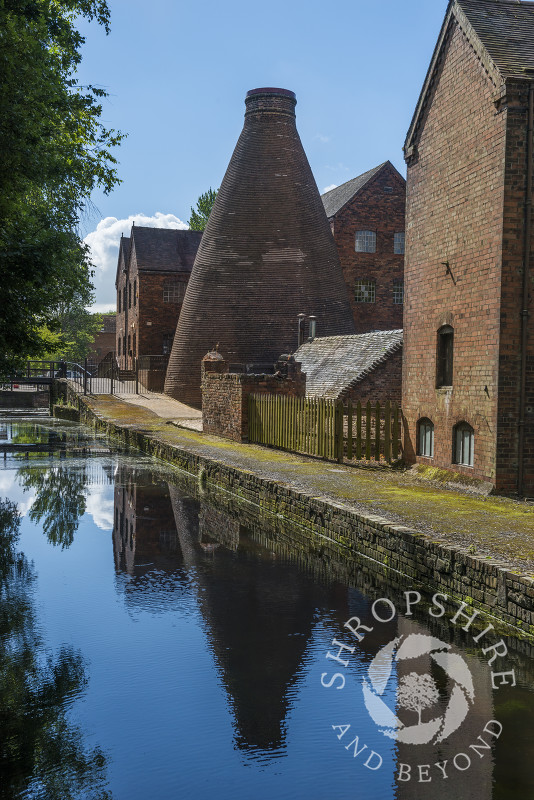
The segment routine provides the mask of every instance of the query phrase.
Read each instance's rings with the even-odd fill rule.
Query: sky
[[[96,311],[115,309],[115,275],[120,235],[128,233],[132,224],[186,229],[191,210],[201,193],[219,186],[242,128],[246,92],[254,87],[275,86],[292,90],[297,94],[297,127],[320,192],[340,184],[389,159],[405,175],[402,147],[446,10],[448,0],[383,0],[379,2],[340,0],[331,5],[313,0],[270,0],[268,5],[248,0],[207,0],[196,4],[179,0],[109,0],[112,30],[108,36],[97,24],[82,20],[79,27],[86,40],[78,73],[79,83],[101,86],[110,94],[103,102],[102,123],[128,135],[115,154],[122,183],[108,196],[97,190],[80,226],[95,263]]]

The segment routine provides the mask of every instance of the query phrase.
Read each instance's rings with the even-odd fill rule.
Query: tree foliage
[[[191,215],[188,223],[191,230],[202,231],[205,229],[214,203],[217,195],[217,190],[213,190],[211,188],[205,193],[200,195],[197,201],[196,210],[191,207]]]
[[[92,291],[89,252],[77,233],[79,220],[92,190],[98,186],[108,193],[117,182],[116,161],[110,150],[122,140],[122,134],[105,128],[100,121],[102,108],[99,102],[107,95],[101,88],[77,85],[76,71],[84,38],[75,27],[76,16],[95,20],[109,30],[109,11],[106,0],[0,0],[0,149],[0,285],[2,312],[0,316],[0,371],[21,357],[42,355],[49,345],[42,331],[57,329],[57,303],[68,304]]]

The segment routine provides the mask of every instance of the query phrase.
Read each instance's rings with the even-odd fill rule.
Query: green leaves
[[[76,16],[95,19],[109,31],[109,10],[105,0],[0,0],[0,151],[0,324],[0,368],[23,357],[41,355],[46,347],[39,333],[48,320],[56,317],[58,303],[72,304],[81,293],[88,305],[92,300],[91,265],[87,250],[77,234],[78,221],[92,190],[97,186],[109,193],[117,183],[116,160],[111,151],[124,138],[121,133],[105,128],[100,121],[102,109],[99,101],[107,95],[101,88],[77,86],[76,71],[84,38],[75,27]]]
[[[212,190],[211,187],[208,191],[200,196],[197,201],[197,205],[196,210],[191,207],[191,216],[188,223],[191,230],[202,231],[205,229],[214,203],[217,195],[217,190]]]

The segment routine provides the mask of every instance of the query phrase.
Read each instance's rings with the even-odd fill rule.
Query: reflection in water
[[[403,592],[413,587],[392,570],[388,574],[369,561],[347,560],[324,539],[232,499],[230,494],[200,490],[197,481],[173,477],[173,473],[139,456],[131,459],[40,461],[23,465],[18,477],[36,492],[34,520],[41,519],[53,543],[73,544],[64,550],[48,548],[40,570],[41,581],[49,563],[47,613],[60,616],[58,642],[62,642],[67,601],[70,630],[92,669],[86,703],[74,703],[83,690],[83,670],[79,657],[69,647],[48,667],[39,642],[29,677],[47,688],[58,678],[54,710],[67,726],[64,709],[71,700],[87,727],[112,755],[110,776],[116,798],[183,797],[259,800],[340,797],[371,797],[375,800],[505,800],[534,797],[531,736],[534,713],[532,648],[510,642],[510,667],[516,669],[519,685],[492,692],[487,661],[470,637],[444,619],[432,619],[423,610],[379,624],[358,643],[346,671],[347,685],[343,692],[321,687],[321,673],[333,674],[340,666],[325,658],[334,638],[351,641],[343,625],[352,615],[370,623],[372,600],[387,596],[402,610]],[[476,699],[461,727],[442,743],[414,746],[387,739],[371,719],[363,701],[362,683],[376,654],[387,644],[414,634],[438,638],[463,657],[473,677]],[[391,710],[411,726],[418,712],[400,708],[398,688],[412,672],[431,675],[436,688],[431,706],[422,711],[425,720],[446,712],[454,685],[450,677],[426,650],[420,657],[394,662],[384,699]],[[491,717],[502,721],[504,734],[480,757],[474,752],[470,771],[461,774],[453,765],[455,755],[470,749]],[[349,738],[339,741],[331,726],[351,724],[350,741],[358,734],[361,746],[380,753],[384,765],[374,774],[351,751]],[[74,728],[74,748],[78,747],[95,784],[83,796],[105,790],[97,751],[85,752]],[[34,613],[25,593],[29,614],[26,641],[36,641]],[[430,763],[432,782],[419,781],[418,767]],[[412,767],[412,781],[398,779],[400,763]],[[57,507],[54,491],[78,500]],[[59,743],[69,773],[70,744]],[[435,763],[447,763],[448,779],[440,779]],[[113,520],[113,562],[106,531]],[[42,746],[56,734],[44,726]],[[68,797],[76,790],[62,787],[55,796]],[[28,553],[36,538],[28,523]],[[52,520],[56,512],[62,517],[55,532]],[[17,603],[3,604],[17,615]],[[34,762],[24,772],[38,774]],[[6,780],[16,783],[14,768]],[[94,516],[97,504],[106,514]],[[61,673],[62,660],[71,665]]]
[[[99,748],[86,750],[81,731],[67,720],[68,705],[83,692],[86,681],[84,665],[80,655],[67,646],[63,647],[55,658],[43,652],[36,626],[35,615],[31,599],[31,588],[37,577],[23,555],[15,553],[14,546],[18,535],[19,519],[15,504],[0,500],[0,723],[2,738],[0,744],[0,798],[41,797],[47,800],[68,800],[72,798],[103,800],[112,796],[105,788],[106,758]]]
[[[56,465],[45,471],[40,467],[22,467],[18,473],[19,481],[25,490],[33,489],[37,495],[29,513],[30,519],[34,522],[42,522],[43,530],[51,544],[67,548],[71,545],[80,520],[86,509],[86,477],[83,472],[72,470],[69,466]]]
[[[144,477],[134,479],[125,471],[120,474],[115,491],[114,550],[117,570],[132,576],[125,592],[153,602],[159,591],[168,592],[170,576],[183,589],[191,578],[198,606],[234,717],[234,741],[240,750],[279,757],[287,753],[287,718],[300,688],[299,681],[317,623],[326,623],[333,636],[343,637],[343,623],[352,616],[370,619],[370,602],[364,593],[332,580],[311,580],[309,571],[314,571],[314,559],[308,559],[307,570],[299,569],[294,561],[302,561],[302,550],[283,546],[265,531],[265,518],[260,527],[242,525],[238,515],[213,507],[213,502],[191,497],[176,486]],[[419,782],[419,764],[447,763],[448,779],[436,768],[431,783],[433,797],[468,800],[514,798],[507,787],[516,782],[523,792],[534,789],[532,770],[525,758],[529,745],[524,743],[523,757],[519,756],[512,723],[497,742],[490,737],[491,751],[470,751],[490,719],[514,717],[516,709],[494,701],[487,664],[473,648],[466,650],[467,636],[446,622],[430,618],[415,620],[398,615],[389,623],[379,625],[358,644],[358,659],[367,665],[382,646],[398,637],[404,639],[409,635],[433,635],[463,654],[476,686],[476,701],[461,728],[438,745],[395,745],[396,763],[391,775],[397,800],[426,800],[429,795],[428,782]],[[445,715],[454,683],[429,655],[395,665],[394,682],[397,686],[415,671],[432,676],[436,691],[431,715]],[[460,775],[461,793],[458,788],[458,771],[452,766],[456,755],[466,750],[473,755],[468,779]],[[366,587],[376,595],[397,598],[399,594],[382,579],[378,587]],[[521,709],[534,708],[532,693],[523,691],[513,695]],[[399,764],[411,765],[413,780],[397,781]],[[513,751],[515,766],[512,777],[508,765]],[[362,724],[368,728],[373,724],[364,716]],[[339,564],[332,564],[333,571],[343,571]],[[525,730],[532,724],[525,714]],[[319,568],[324,577],[324,563]]]

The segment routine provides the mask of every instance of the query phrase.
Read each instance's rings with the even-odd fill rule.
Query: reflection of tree
[[[408,675],[403,677],[400,681],[397,695],[400,705],[419,714],[419,724],[421,724],[421,718],[422,710],[431,706],[440,698],[433,678],[427,674],[420,675],[414,672]]]
[[[86,506],[85,488],[86,484],[85,472],[55,465],[48,469],[28,466],[19,469],[18,477],[24,489],[35,489],[36,498],[29,512],[30,519],[34,522],[42,522],[44,531],[50,543],[66,548],[71,545],[81,517],[85,512]]]
[[[62,648],[56,658],[45,657],[36,629],[30,591],[35,575],[24,557],[13,550],[18,534],[19,519],[15,504],[0,500],[0,731],[0,800],[12,800],[19,797],[44,797],[48,800],[103,800],[112,796],[104,789],[106,760],[100,749],[87,750],[84,746],[81,731],[68,722],[66,712],[69,703],[85,686],[84,666],[81,657],[68,647]]]

